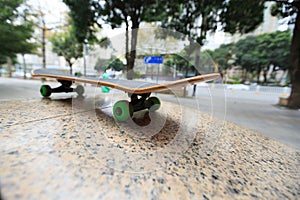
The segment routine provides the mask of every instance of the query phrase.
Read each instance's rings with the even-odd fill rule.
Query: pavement
[[[277,106],[278,101],[281,94],[267,93],[258,93],[247,91],[239,91],[220,89],[211,89],[205,87],[197,89],[197,98],[186,98],[174,97],[174,95],[170,95],[156,94],[165,101],[176,103],[184,106],[193,108],[210,115],[210,116],[219,118],[220,120],[229,121],[248,129],[256,131],[266,136],[276,140],[295,149],[300,150],[300,136],[299,132],[300,128],[300,110],[292,110]],[[7,100],[11,100],[36,99],[40,99],[39,88],[41,84],[41,80],[28,80],[18,79],[0,78],[0,101]],[[101,90],[95,90],[95,87],[90,87],[87,84],[86,89],[90,96],[97,94],[102,94]],[[58,98],[70,97],[70,94],[54,94]],[[47,82],[53,87],[59,85],[55,82]],[[118,91],[112,91],[112,93],[118,93]],[[125,100],[128,97],[124,96]]]
[[[177,104],[163,100],[161,109],[155,113],[143,111],[134,114],[133,120],[123,123],[116,122],[111,114],[111,104],[117,100],[127,96],[116,91],[106,95],[97,88],[88,89],[86,97],[78,97],[73,94],[56,94],[51,99],[35,98],[28,96],[22,96],[22,92],[30,92],[32,85],[38,88],[40,83],[24,83],[16,94],[12,88],[9,95],[14,95],[14,99],[2,98],[0,105],[0,170],[1,198],[7,199],[167,199],[298,199],[300,195],[299,172],[299,151],[269,137],[227,121],[223,118],[223,103],[215,104],[212,97],[210,101],[212,106],[208,107],[208,114],[199,111],[192,106],[188,107],[183,105],[184,101],[180,97]],[[0,95],[5,90],[0,81]],[[192,98],[188,101],[196,102]],[[222,109],[216,109],[217,105]]]
[[[254,92],[244,91],[236,91],[216,90],[212,91],[203,87],[202,91],[198,91],[200,95],[196,98],[179,98],[182,105],[196,109],[208,114],[221,120],[232,122],[242,127],[253,130],[287,145],[295,149],[300,150],[300,110],[293,110],[283,107],[277,106],[280,94],[271,94],[265,93],[255,94]],[[169,102],[177,103],[179,101],[174,96],[166,95],[160,95],[161,98]]]

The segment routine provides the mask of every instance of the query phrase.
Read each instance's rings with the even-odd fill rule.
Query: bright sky
[[[41,8],[45,14],[45,16],[46,26],[51,28],[52,27],[59,25],[63,22],[65,17],[64,13],[68,12],[68,7],[61,1],[63,0],[28,0],[28,4],[32,6],[33,8],[38,10]],[[225,40],[224,33],[220,31],[218,32],[212,36],[208,36],[208,41],[206,44],[204,48],[208,48],[213,49],[217,48],[222,43],[226,42]],[[122,33],[125,31],[122,29],[117,29],[111,30],[108,25],[104,25],[104,26],[100,35],[112,37]],[[286,29],[285,25],[281,25],[278,29],[282,30]]]
[[[27,3],[33,7],[33,9],[40,10],[40,9],[44,12],[45,16],[46,26],[49,27],[55,26],[59,24],[63,21],[64,21],[65,15],[62,14],[65,13],[68,11],[68,7],[61,1],[63,0],[27,0]]]

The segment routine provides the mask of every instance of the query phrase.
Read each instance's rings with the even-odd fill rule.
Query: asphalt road
[[[200,110],[215,117],[236,123],[240,126],[253,130],[287,145],[295,149],[300,150],[300,110],[291,110],[277,106],[278,99],[281,94],[273,94],[263,93],[257,94],[250,91],[234,91],[222,89],[216,89],[210,90],[205,87],[197,89],[197,98],[185,98],[175,97],[172,95],[156,94],[163,100],[173,102]],[[37,99],[41,98],[39,90],[42,81],[34,80],[28,80],[4,78],[0,78],[0,101],[20,99]],[[87,91],[95,91],[94,87],[87,86]],[[50,82],[49,85],[58,85],[54,82]],[[64,96],[71,95],[69,94],[63,94]],[[55,94],[59,96],[62,94]]]

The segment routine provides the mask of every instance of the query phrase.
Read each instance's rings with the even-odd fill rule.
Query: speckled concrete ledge
[[[178,105],[163,102],[163,108],[157,113],[140,112],[136,114],[133,121],[126,123],[116,123],[111,115],[109,105],[102,110],[94,108],[94,99],[39,100],[0,102],[0,170],[1,194],[3,199],[222,199],[299,199],[300,194],[299,173],[299,153],[288,147],[254,132],[241,128],[233,124],[215,119],[194,110],[183,109]]]

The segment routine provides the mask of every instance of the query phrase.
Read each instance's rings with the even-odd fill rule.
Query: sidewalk
[[[162,102],[162,108],[158,113],[148,116],[146,112],[137,113],[134,120],[141,126],[134,126],[130,123],[116,123],[111,115],[111,108],[107,107],[102,110],[94,109],[94,99],[78,99],[47,100],[28,100],[2,101],[0,105],[0,170],[1,194],[3,199],[182,199],[223,198],[230,199],[234,198],[295,199],[300,196],[299,185],[299,152],[255,132],[244,129],[230,123],[212,119],[207,115],[188,108],[181,109],[177,104]],[[98,104],[104,105],[105,101],[100,99]],[[138,115],[145,115],[142,121]],[[150,117],[156,124],[149,122]]]

